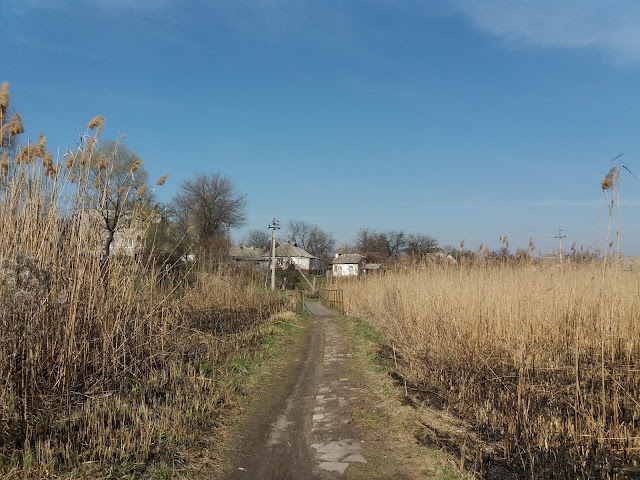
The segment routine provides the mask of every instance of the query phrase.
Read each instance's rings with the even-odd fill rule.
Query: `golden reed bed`
[[[422,399],[428,404],[437,404],[469,422],[483,438],[500,441],[500,459],[539,479],[554,473],[561,478],[624,478],[638,468],[640,445],[640,276],[638,271],[618,269],[615,261],[604,267],[602,260],[586,263],[543,265],[530,261],[518,265],[477,262],[469,265],[432,265],[398,270],[364,280],[335,283],[343,289],[347,314],[369,321],[380,329],[406,365],[407,375],[427,392]]]

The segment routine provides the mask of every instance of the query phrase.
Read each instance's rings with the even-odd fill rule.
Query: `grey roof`
[[[314,258],[319,258],[306,251],[300,247],[293,243],[284,242],[277,246],[275,250],[275,257],[291,257]],[[270,257],[271,253],[268,251],[261,255],[264,257]]]
[[[330,263],[335,264],[359,264],[362,260],[366,260],[365,256],[358,254],[341,254]]]
[[[236,258],[247,258],[245,259],[254,258],[259,258],[263,254],[264,250],[256,247],[233,246],[229,248],[229,256]]]
[[[365,270],[376,270],[381,268],[382,264],[368,263],[370,264],[368,264],[364,266]]]

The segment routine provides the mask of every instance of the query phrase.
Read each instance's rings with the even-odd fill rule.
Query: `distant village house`
[[[351,254],[337,254],[333,261],[331,262],[332,266],[330,271],[332,276],[360,276],[375,272],[380,270],[381,264],[368,263],[367,257],[359,254],[349,253]]]
[[[295,243],[285,242],[276,247],[275,251],[276,269],[285,269],[296,268],[305,273],[317,274],[318,275],[324,274],[326,267],[326,262],[304,250]],[[272,254],[268,251],[261,255],[267,262],[267,266]]]
[[[264,257],[265,250],[257,247],[249,246],[251,247],[246,247],[241,244],[237,246],[231,246],[229,249],[229,256],[233,263],[244,264],[252,264],[255,266],[266,269],[269,261],[269,259]]]

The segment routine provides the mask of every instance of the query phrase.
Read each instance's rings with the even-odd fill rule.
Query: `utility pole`
[[[565,236],[567,235],[562,235],[562,229],[559,228],[559,232],[557,236],[553,237],[559,239],[559,248],[560,262],[562,263],[563,260],[562,255],[562,239],[567,237]]]
[[[271,290],[275,290],[275,250],[276,236],[275,234],[276,230],[280,228],[280,225],[274,217],[272,224],[266,228],[272,229],[271,250]]]

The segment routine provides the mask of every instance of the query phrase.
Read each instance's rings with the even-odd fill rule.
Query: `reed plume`
[[[617,176],[619,169],[619,167],[612,167],[606,175],[601,185],[601,187],[603,191],[608,190],[612,188],[614,184],[615,178]]]
[[[92,130],[96,131],[96,135],[99,136],[102,132],[104,127],[105,121],[104,117],[101,115],[96,115],[88,124],[88,128]]]
[[[18,135],[24,132],[24,128],[20,116],[16,111],[13,116],[10,122],[3,124],[0,130],[0,143],[4,143],[5,140],[10,141],[11,137]]]
[[[167,174],[163,175],[162,175],[157,182],[157,185],[162,186],[166,181],[169,175]]]
[[[76,156],[74,153],[70,152],[67,158],[65,163],[67,169],[72,169],[74,165]]]
[[[110,159],[105,157],[101,152],[98,159],[98,170],[105,170],[109,167]]]
[[[9,167],[9,161],[8,154],[7,152],[3,152],[1,157],[0,160],[0,174],[6,175],[8,171]]]
[[[33,145],[30,151],[30,159],[40,158],[44,158],[46,154],[46,137],[41,133],[37,142],[35,145]]]
[[[24,132],[24,128],[21,119],[20,115],[16,112],[15,112],[11,120],[10,125],[10,134],[11,136],[15,136],[20,134]]]
[[[9,82],[5,82],[0,85],[0,121],[6,121],[6,115],[9,104],[9,97],[10,99],[9,90],[9,86],[10,86]]]
[[[87,141],[86,151],[90,154],[92,153],[97,143],[97,139],[94,137],[89,137]]]
[[[132,175],[133,177],[133,173],[135,173],[143,163],[141,160],[136,160],[131,166],[130,168],[130,172]]]
[[[48,170],[53,167],[53,160],[52,153],[51,151],[47,151],[45,155],[43,157],[43,167],[44,167]]]
[[[5,139],[9,139],[10,135],[11,128],[11,124],[10,123],[6,123],[0,127],[0,144],[4,143]]]

